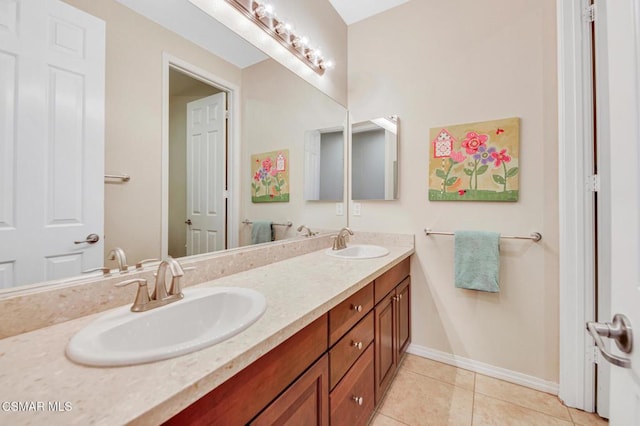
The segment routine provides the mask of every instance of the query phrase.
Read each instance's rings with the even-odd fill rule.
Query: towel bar
[[[127,182],[132,178],[127,174],[105,174],[105,179],[117,179],[122,181],[123,182]]]
[[[279,226],[283,226],[290,227],[293,225],[291,221],[289,221],[285,223],[271,223],[274,225]],[[244,224],[250,225],[254,222],[247,220],[249,219],[246,219],[241,222]]]
[[[533,240],[534,242],[538,242],[543,238],[540,232],[535,232],[528,236],[517,236],[501,235],[500,238],[511,239],[524,239]],[[432,234],[437,235],[447,235],[452,236],[455,234],[452,232],[439,232],[433,231],[425,227],[424,231],[427,236]]]

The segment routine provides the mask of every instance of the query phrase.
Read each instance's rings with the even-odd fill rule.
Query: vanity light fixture
[[[322,56],[320,50],[309,47],[309,41],[306,37],[296,34],[290,24],[279,19],[275,13],[273,6],[261,0],[224,0],[244,15],[291,52],[319,75],[323,75],[326,69],[333,67],[333,62],[325,60]]]

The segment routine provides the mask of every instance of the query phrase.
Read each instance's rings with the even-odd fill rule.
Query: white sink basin
[[[138,364],[170,358],[196,351],[234,336],[249,327],[263,314],[266,308],[266,300],[262,294],[254,290],[244,288],[222,287],[191,289],[184,290],[184,299],[146,312],[136,313],[130,311],[130,305],[115,309],[98,318],[71,338],[67,346],[66,353],[71,360],[81,364],[93,366],[117,366]]]
[[[383,247],[374,245],[360,245],[356,244],[354,245],[349,245],[346,249],[338,250],[329,249],[325,252],[331,256],[347,259],[368,259],[386,256],[389,252],[389,250]]]

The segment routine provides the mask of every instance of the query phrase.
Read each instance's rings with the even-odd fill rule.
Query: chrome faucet
[[[131,312],[142,312],[180,300],[184,297],[179,279],[184,275],[184,270],[178,261],[169,257],[159,263],[156,276],[154,292],[150,296],[149,293],[146,279],[138,278],[124,281],[116,284],[116,287],[122,287],[131,284],[138,283],[138,289],[134,303],[131,308]],[[167,267],[172,276],[171,284],[168,293],[166,286],[166,277]]]
[[[354,235],[353,231],[347,227],[343,227],[334,238],[332,250],[338,250],[344,249],[347,247],[348,235]]]
[[[302,232],[300,231],[306,230],[306,234],[304,234],[305,237],[309,237],[312,236],[317,235],[317,232],[315,232],[311,231],[308,227],[304,225],[300,225],[297,229],[297,232]]]
[[[110,260],[116,260],[117,262],[119,271],[122,273],[128,272],[128,266],[124,250],[118,247],[114,247],[109,253],[107,259]]]

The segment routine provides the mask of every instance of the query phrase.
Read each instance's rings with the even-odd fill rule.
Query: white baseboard
[[[555,395],[558,395],[559,389],[559,384],[517,372],[494,366],[467,358],[413,344],[409,344],[407,352],[412,354],[447,364],[491,377]]]

